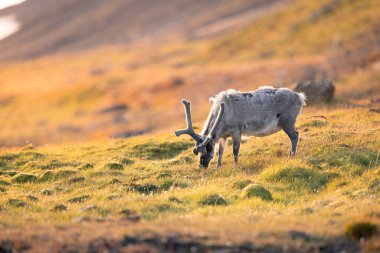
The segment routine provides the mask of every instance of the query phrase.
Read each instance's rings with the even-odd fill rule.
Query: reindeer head
[[[177,137],[183,134],[187,134],[191,136],[195,140],[196,144],[192,152],[196,155],[199,155],[200,160],[199,161],[199,167],[207,168],[210,162],[214,156],[214,149],[216,142],[215,137],[213,136],[217,126],[218,126],[223,115],[225,106],[224,103],[220,103],[220,108],[216,119],[212,127],[207,136],[202,136],[194,132],[192,125],[191,115],[190,108],[190,102],[184,99],[182,101],[183,105],[184,103],[187,125],[187,129],[177,130],[175,133]]]

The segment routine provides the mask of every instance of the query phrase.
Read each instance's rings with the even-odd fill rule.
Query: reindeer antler
[[[185,99],[183,99],[182,102],[184,104],[186,117],[187,127],[187,129],[183,129],[175,131],[176,136],[179,137],[180,135],[187,134],[191,136],[197,143],[201,143],[202,142],[202,138],[197,134],[194,131],[192,126],[192,122],[190,108],[190,102]]]

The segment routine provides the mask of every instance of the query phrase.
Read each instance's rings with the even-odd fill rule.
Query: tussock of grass
[[[90,195],[84,194],[86,195],[82,195],[74,197],[68,200],[69,203],[82,203],[90,199]]]
[[[7,203],[10,206],[19,208],[24,207],[28,206],[26,205],[28,204],[24,201],[19,199],[9,199]]]
[[[0,180],[0,185],[5,186],[10,186],[11,184],[11,183],[5,180],[0,179],[2,180]]]
[[[54,173],[51,171],[45,171],[40,177],[39,181],[44,182],[49,181],[54,179]]]
[[[15,175],[12,179],[13,182],[18,183],[32,183],[37,181],[37,176],[31,174],[21,173],[22,174]]]
[[[105,166],[106,169],[113,170],[123,170],[124,168],[124,166],[122,164],[113,162],[114,163],[107,163]]]
[[[54,178],[55,180],[60,179],[64,179],[72,176],[77,174],[77,171],[73,170],[61,169],[63,170],[59,170],[55,172],[53,172],[54,174]]]
[[[205,196],[199,201],[200,206],[201,205],[216,206],[224,206],[228,205],[228,203],[226,199],[221,195],[217,194],[210,194]]]
[[[249,185],[245,187],[242,191],[242,195],[241,193],[242,198],[259,198],[263,200],[268,201],[273,200],[273,198],[271,194],[267,189],[260,185],[256,184],[249,184]]]
[[[32,195],[29,195],[27,196],[28,200],[35,202],[38,202],[40,200],[38,198]]]
[[[54,206],[51,210],[55,212],[59,212],[66,211],[68,210],[67,206],[66,206],[63,204],[58,204]]]

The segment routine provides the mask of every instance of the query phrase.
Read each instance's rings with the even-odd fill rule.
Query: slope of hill
[[[326,108],[318,111],[326,116],[327,120],[310,118],[314,112],[305,112],[298,121],[298,128],[301,136],[298,155],[293,159],[287,158],[290,142],[284,133],[262,138],[250,138],[243,141],[239,167],[233,168],[231,147],[227,149],[222,170],[215,169],[197,170],[197,162],[191,150],[192,143],[185,138],[177,138],[170,134],[148,135],[122,140],[110,140],[35,148],[30,146],[0,151],[0,239],[0,250],[4,252],[28,250],[43,252],[88,252],[116,251],[129,252],[211,252],[219,250],[229,252],[380,252],[379,236],[373,228],[380,223],[380,165],[379,161],[380,139],[373,134],[380,131],[380,114],[363,109],[344,109],[331,111]],[[350,230],[349,225],[357,227]]]
[[[112,46],[73,53],[64,53],[24,62],[4,65],[0,70],[0,116],[2,123],[0,134],[1,146],[21,145],[31,142],[37,145],[56,142],[82,140],[110,137],[124,137],[154,131],[171,129],[183,121],[182,109],[179,100],[185,96],[194,103],[194,117],[197,124],[207,116],[208,98],[226,88],[252,90],[262,85],[274,85],[292,87],[306,69],[310,66],[325,69],[334,77],[337,88],[337,98],[335,106],[354,106],[359,102],[367,105],[380,96],[378,78],[380,47],[378,42],[379,34],[376,14],[380,8],[377,1],[340,1],[326,0],[317,2],[305,1],[295,1],[272,13],[259,18],[250,26],[220,37],[193,41],[174,40],[158,45],[149,43],[127,47],[123,46]],[[340,31],[342,37],[332,51],[330,43]],[[320,13],[327,17],[305,22]],[[261,48],[272,50],[270,55],[260,53]],[[333,11],[326,12],[326,6],[334,6]],[[67,2],[59,1],[60,5],[69,6]],[[246,5],[241,2],[235,9]],[[302,23],[302,29],[294,30]],[[303,50],[289,52],[298,48]],[[342,22],[349,18],[350,22]],[[72,40],[76,43],[82,40]]]
[[[65,1],[55,0],[50,1],[38,0],[30,0],[22,4],[0,11],[0,15],[14,13],[20,20],[22,27],[16,34],[0,42],[1,53],[0,60],[11,60],[28,59],[59,52],[69,52],[81,50],[86,50],[102,46],[119,44],[142,43],[146,41],[157,43],[175,38],[191,38],[200,36],[196,31],[204,26],[208,26],[217,21],[228,19],[235,22],[226,25],[222,28],[212,30],[203,29],[202,36],[207,36],[234,28],[238,25],[254,19],[256,15],[245,15],[252,10],[264,10],[271,9],[274,5],[280,7],[277,3],[285,3],[289,1],[275,0],[265,1],[261,0],[219,1],[211,0],[199,1],[183,0],[177,1],[159,0],[155,1],[143,0],[115,0],[111,1],[91,0],[69,0]],[[239,16],[244,16],[244,20],[240,20]]]

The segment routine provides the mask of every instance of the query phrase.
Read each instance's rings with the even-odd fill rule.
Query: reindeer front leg
[[[232,134],[233,148],[234,162],[234,166],[237,166],[238,162],[238,157],[240,148],[241,138],[241,133],[239,132],[237,133]]]
[[[222,159],[223,155],[226,145],[226,140],[225,138],[221,138],[219,141],[218,155],[217,168],[221,168],[222,164]]]

